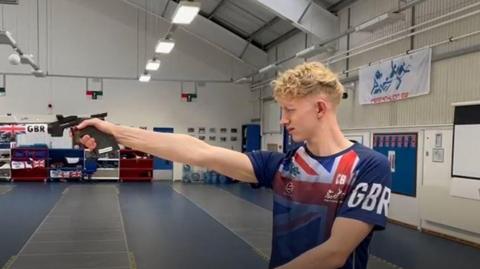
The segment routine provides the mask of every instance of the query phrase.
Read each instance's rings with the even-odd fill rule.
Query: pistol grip
[[[111,151],[118,150],[119,148],[118,144],[113,136],[102,132],[92,126],[87,127],[79,130],[74,130],[73,133],[75,142],[79,142],[81,137],[88,135],[93,138],[94,138],[97,145],[93,152],[96,155],[107,153]]]

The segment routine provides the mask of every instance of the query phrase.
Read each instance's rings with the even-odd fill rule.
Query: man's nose
[[[290,122],[289,121],[285,116],[286,115],[282,115],[280,120],[280,124],[282,125],[286,125]]]

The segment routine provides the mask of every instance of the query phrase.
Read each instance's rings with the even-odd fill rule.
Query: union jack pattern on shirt
[[[343,151],[327,157],[314,156],[306,146],[301,146],[285,154],[259,151],[248,154],[254,168],[259,185],[273,188],[274,194],[272,253],[270,264],[272,268],[285,264],[304,252],[317,246],[328,240],[332,226],[336,217],[353,218],[374,225],[375,229],[381,229],[385,226],[390,194],[391,176],[387,159],[382,155],[357,143]],[[343,268],[366,268],[368,257],[368,245],[371,239],[371,234],[361,243],[347,261]]]

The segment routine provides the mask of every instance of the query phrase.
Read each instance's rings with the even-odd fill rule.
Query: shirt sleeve
[[[337,216],[342,217],[355,219],[373,225],[375,230],[381,230],[385,228],[387,221],[391,190],[391,185],[392,177],[389,163],[386,157],[381,154],[372,154],[372,157],[365,161],[363,165],[359,166],[353,185],[350,192],[343,203]]]
[[[247,153],[247,154],[253,166],[254,172],[258,182],[257,187],[265,186],[264,187],[272,188],[272,182],[275,175],[279,167],[285,156],[285,154],[277,152],[261,151],[255,151]]]

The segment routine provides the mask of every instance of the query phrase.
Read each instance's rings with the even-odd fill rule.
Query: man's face
[[[319,121],[319,106],[315,99],[311,96],[305,96],[307,97],[295,98],[280,98],[277,100],[281,108],[282,116],[280,122],[287,130],[295,142],[301,142],[309,139],[314,136],[315,130]]]

